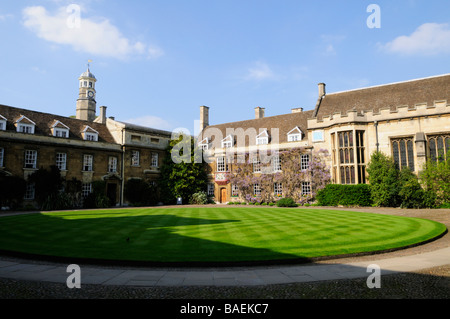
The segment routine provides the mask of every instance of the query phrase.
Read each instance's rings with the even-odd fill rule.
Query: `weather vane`
[[[94,62],[90,59],[89,59],[87,64],[88,70],[90,67],[90,63]]]

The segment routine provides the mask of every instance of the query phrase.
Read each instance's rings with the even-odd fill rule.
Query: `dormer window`
[[[16,124],[17,132],[27,134],[34,134],[35,132],[35,126],[36,124],[25,116],[22,115],[16,122]]]
[[[288,142],[294,142],[301,141],[303,137],[303,132],[297,127],[296,127],[288,133]]]
[[[6,118],[1,115],[0,116],[0,131],[5,131],[6,129],[6,125],[7,121]]]
[[[209,148],[209,140],[210,139],[206,138],[205,139],[201,141],[198,145],[198,147],[204,151],[207,151]]]
[[[86,141],[92,141],[96,142],[98,141],[98,137],[99,133],[95,130],[90,127],[91,126],[86,126],[82,133],[83,139]]]
[[[263,132],[259,134],[256,138],[256,145],[265,145],[269,144],[269,136],[266,129]]]
[[[233,146],[233,139],[232,135],[227,136],[225,139],[222,140],[222,148],[232,148]]]
[[[61,122],[57,120],[52,126],[52,133],[54,137],[63,138],[68,138],[69,136],[69,127],[68,127],[64,124]]]

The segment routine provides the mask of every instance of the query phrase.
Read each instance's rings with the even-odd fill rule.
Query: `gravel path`
[[[6,279],[0,279],[0,299],[190,299],[333,299],[450,299],[450,265],[445,266],[428,269],[415,273],[405,273],[382,276],[382,289],[368,289],[366,283],[366,279],[345,280],[283,285],[270,285],[259,287],[175,287],[171,288],[151,287],[146,288],[114,286],[83,285],[82,289],[70,290],[66,285],[60,284],[37,282],[18,281]],[[423,218],[438,221],[450,227],[450,209],[432,210],[389,209],[362,208],[356,209],[342,208],[342,210],[351,210]],[[423,253],[450,246],[450,235],[446,234],[442,238],[427,244],[399,251],[376,255],[377,259],[396,257]],[[363,256],[323,261],[318,263],[344,263],[357,261],[372,260],[374,256]]]

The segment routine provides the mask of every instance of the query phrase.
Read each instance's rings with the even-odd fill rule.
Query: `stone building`
[[[79,95],[76,104],[76,118],[68,117],[12,107],[0,104],[0,174],[19,176],[27,180],[30,175],[41,168],[47,169],[52,166],[56,166],[60,169],[62,177],[67,181],[74,179],[82,181],[82,195],[87,196],[92,190],[92,182],[102,180],[106,182],[105,192],[113,206],[122,205],[126,203],[123,193],[125,181],[133,178],[140,179],[155,183],[158,179],[159,169],[165,149],[171,137],[171,132],[163,131],[120,122],[111,117],[107,118],[105,105],[99,108],[100,113],[97,117],[97,107],[95,86],[97,79],[88,68],[79,78]],[[35,198],[35,186],[28,183],[25,201],[31,203]]]
[[[326,149],[330,155],[325,159],[333,182],[340,184],[356,184],[367,183],[366,167],[372,153],[378,150],[394,158],[399,167],[408,167],[417,174],[421,170],[427,159],[441,160],[450,150],[450,74],[335,93],[328,94],[324,82],[318,85],[318,98],[312,110],[304,112],[302,108],[293,109],[291,114],[265,117],[265,110],[259,107],[255,109],[255,119],[245,121],[215,125],[209,125],[209,108],[205,106],[200,107],[200,123],[202,131],[199,137],[199,146],[208,154],[210,183],[207,192],[218,202],[226,202],[239,199],[239,191],[227,178],[227,174],[232,168],[237,154],[241,152],[258,152],[270,150],[279,151],[295,148],[303,148],[306,152],[298,161],[307,161],[308,153],[313,154]],[[274,185],[273,192],[279,192],[283,185]],[[259,190],[255,184],[255,194]],[[304,191],[309,191],[307,186]],[[255,175],[262,173],[258,171]]]

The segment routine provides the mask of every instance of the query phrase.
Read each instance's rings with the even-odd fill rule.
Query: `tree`
[[[370,184],[371,194],[374,206],[389,207],[396,207],[400,205],[400,199],[399,194],[401,186],[399,178],[400,172],[392,158],[381,152],[374,152],[367,167],[367,171],[369,175],[368,178]]]
[[[60,171],[56,166],[51,166],[49,170],[42,168],[35,172],[29,177],[28,182],[35,184],[35,198],[40,207],[42,208],[44,203],[50,198],[55,198],[60,192],[63,186],[63,180],[61,176]]]
[[[11,209],[16,209],[22,202],[25,194],[26,188],[26,181],[22,178],[16,176],[0,175],[0,207],[8,207]]]
[[[420,181],[424,186],[427,192],[427,199],[429,202],[429,198],[433,198],[435,200],[434,205],[438,207],[444,204],[450,203],[450,152],[448,152],[445,160],[435,161],[431,160],[427,161],[423,170],[420,175]]]
[[[156,205],[157,201],[158,201],[157,196],[157,192],[156,188],[145,181],[141,179],[131,179],[126,182],[124,190],[124,195],[127,200],[134,206],[147,206],[147,205],[151,206]]]
[[[167,149],[161,169],[160,183],[161,195],[161,200],[166,204],[174,204],[179,196],[186,202],[190,199],[192,195],[206,189],[208,179],[206,169],[206,165],[201,158],[202,152],[198,151],[195,139],[182,133],[180,133],[171,140]]]

